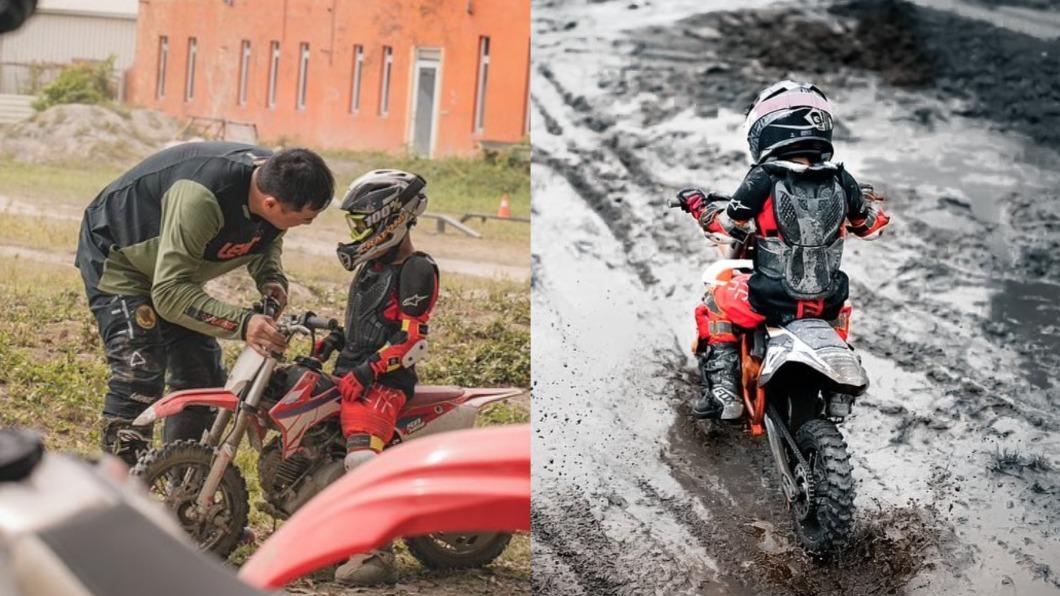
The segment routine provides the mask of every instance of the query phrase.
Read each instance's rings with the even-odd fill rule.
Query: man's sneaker
[[[388,547],[362,555],[354,555],[345,563],[337,568],[335,575],[335,581],[352,586],[370,586],[382,584],[392,584],[397,582],[398,576],[395,556],[392,545]]]
[[[140,456],[150,448],[153,436],[153,424],[144,426],[134,426],[130,420],[108,417],[104,417],[101,435],[101,445],[104,452],[113,454],[120,458],[130,467],[135,466]]]
[[[712,344],[706,355],[700,357],[700,368],[704,389],[702,394],[693,405],[693,414],[700,419],[716,419],[729,420],[741,418],[745,406],[739,392],[739,376],[740,364],[737,343]]]

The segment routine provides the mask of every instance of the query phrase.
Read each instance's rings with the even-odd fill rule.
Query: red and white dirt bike
[[[175,441],[146,452],[131,472],[143,480],[151,493],[175,513],[180,524],[202,548],[225,558],[238,545],[248,520],[249,498],[243,472],[232,462],[245,435],[257,454],[257,473],[264,500],[255,506],[278,519],[286,519],[310,499],[344,474],[345,441],[339,423],[340,398],[335,379],[321,370],[330,353],[296,357],[294,363],[280,365],[280,355],[263,356],[245,346],[223,388],[189,390],[172,393],[146,409],[134,423],[140,425],[174,415],[191,406],[212,406],[219,410],[210,432],[200,441]],[[388,447],[420,437],[472,427],[481,406],[523,393],[519,388],[473,389],[445,386],[420,386],[399,414],[396,433]],[[487,564],[501,554],[510,540],[510,533],[445,533],[405,538],[409,551],[426,566],[436,569],[470,568]],[[331,332],[338,324],[307,312],[299,316],[286,316],[278,321],[279,331],[288,339],[302,334],[315,340],[315,331]]]

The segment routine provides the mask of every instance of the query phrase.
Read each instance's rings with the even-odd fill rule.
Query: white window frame
[[[188,37],[188,43],[186,73],[185,96],[185,101],[190,102],[194,100],[197,48],[197,37]]]
[[[243,40],[241,44],[240,73],[237,104],[243,106],[247,104],[248,98],[248,90],[249,72],[251,52],[251,40]]]
[[[391,88],[393,64],[393,50],[392,46],[383,46],[382,72],[379,111],[380,116],[387,116],[389,112],[390,92]]]
[[[156,99],[163,99],[165,96],[165,87],[168,56],[168,36],[159,36],[159,46],[158,61],[156,73]]]
[[[270,64],[266,97],[266,108],[273,109],[276,105],[276,98],[277,82],[279,71],[280,49],[280,41],[272,41],[270,45]]]
[[[296,95],[296,110],[305,110],[306,106],[308,69],[310,56],[310,48],[309,43],[305,42],[300,44],[299,72],[298,83]]]
[[[479,54],[478,73],[476,85],[475,106],[473,129],[474,133],[481,133],[484,129],[486,94],[487,89],[490,59],[490,36],[480,36],[479,41]]]
[[[351,90],[350,113],[355,114],[360,113],[361,103],[361,94],[363,75],[364,59],[364,48],[362,44],[353,45],[353,68],[351,84]]]

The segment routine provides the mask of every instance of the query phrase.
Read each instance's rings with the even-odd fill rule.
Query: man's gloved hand
[[[681,190],[677,194],[677,198],[681,209],[698,220],[702,214],[708,201],[708,197],[706,193],[700,189],[696,188],[686,188]]]
[[[354,401],[360,398],[364,394],[365,387],[354,373],[350,372],[341,378],[338,384],[338,388],[344,401]]]
[[[279,310],[276,314],[276,318],[280,316],[287,305],[288,299],[287,291],[284,289],[283,285],[278,282],[267,282],[261,286],[262,295],[273,299],[280,305]]]

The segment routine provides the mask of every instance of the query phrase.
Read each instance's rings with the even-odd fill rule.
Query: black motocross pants
[[[227,372],[223,369],[221,349],[216,339],[167,322],[158,316],[149,298],[141,296],[115,296],[89,291],[89,305],[96,319],[111,373],[103,409],[104,417],[132,420],[161,397],[167,384],[171,391],[224,386]],[[193,407],[167,419],[163,431],[163,442],[183,439],[200,439],[204,430],[212,424],[213,414],[209,408]]]

